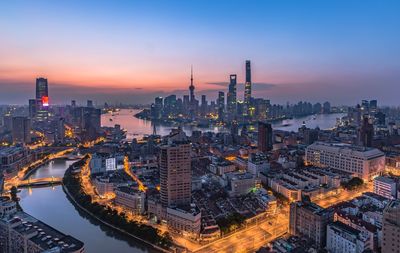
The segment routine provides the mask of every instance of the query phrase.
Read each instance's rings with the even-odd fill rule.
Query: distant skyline
[[[238,83],[244,83],[245,60],[252,60],[253,96],[269,99],[274,103],[306,101],[353,105],[363,99],[378,99],[379,105],[400,105],[398,97],[400,74],[400,1],[341,0],[333,1],[258,1],[252,0],[182,1],[0,1],[0,90],[0,104],[27,104],[29,98],[34,97],[35,77],[46,77],[49,82],[50,103],[68,103],[72,98],[82,102],[89,98],[98,103],[152,103],[154,96],[180,95],[187,94],[190,81],[190,66],[193,65],[196,97],[205,94],[211,99],[215,99],[218,91],[228,91],[229,74],[238,74]],[[238,99],[243,99],[243,87],[239,84]]]

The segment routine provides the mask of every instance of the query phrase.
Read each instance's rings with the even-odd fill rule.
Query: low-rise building
[[[5,253],[14,253],[19,252],[34,253],[50,251],[51,250],[62,253],[84,253],[84,243],[73,237],[68,235],[66,235],[35,218],[24,212],[18,212],[16,208],[15,203],[5,196],[0,199],[0,252]]]
[[[317,248],[324,248],[326,241],[326,228],[327,224],[333,220],[333,209],[325,209],[319,206],[314,203],[306,201],[299,201],[291,203],[290,207],[289,228],[289,232],[293,235],[305,237],[314,243]]]
[[[117,187],[114,192],[115,192],[115,204],[120,205],[126,208],[130,211],[135,214],[143,214],[145,210],[145,193],[142,191],[135,189],[131,187],[123,186],[119,187]]]
[[[370,245],[368,245],[368,236],[364,233],[340,222],[336,221],[327,225],[327,230],[326,247],[329,253],[339,253],[348,252],[357,253],[361,253],[365,250],[370,248]]]
[[[258,177],[260,172],[267,172],[270,167],[267,157],[264,153],[258,152],[256,153],[251,153],[249,156],[247,166],[247,171],[254,175],[254,176]]]
[[[379,176],[374,179],[374,193],[375,193],[389,199],[395,199],[397,195],[397,182],[392,178],[383,176]]]

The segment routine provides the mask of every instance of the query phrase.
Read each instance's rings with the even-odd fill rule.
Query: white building
[[[258,177],[260,172],[266,172],[270,167],[270,165],[266,156],[264,153],[254,153],[250,154],[247,165],[247,168],[248,172],[249,172],[255,176]]]
[[[379,175],[385,168],[385,156],[383,152],[377,149],[354,146],[338,143],[333,143],[315,142],[306,148],[305,160],[306,164],[323,167],[327,167],[350,173],[365,180],[370,180],[375,176]]]
[[[381,176],[374,178],[374,193],[375,193],[389,199],[394,199],[396,198],[397,190],[397,186],[396,181],[392,178]]]
[[[370,248],[368,237],[362,232],[340,222],[334,222],[327,225],[327,240],[326,247],[329,253],[362,253],[366,249]]]

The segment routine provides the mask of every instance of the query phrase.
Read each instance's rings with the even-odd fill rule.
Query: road
[[[348,201],[354,198],[362,195],[363,193],[368,192],[372,192],[373,190],[373,182],[369,182],[364,185],[364,186],[357,190],[352,191],[348,191],[344,190],[338,194],[336,195],[330,196],[326,198],[316,200],[312,201],[314,202],[322,207],[326,208],[333,205],[337,204],[341,202]]]
[[[288,228],[288,217],[285,211],[284,213],[280,213],[274,217],[262,222],[259,224],[243,230],[237,232],[225,238],[220,239],[207,245],[197,248],[193,249],[187,248],[191,251],[197,253],[207,253],[211,252],[222,253],[249,252],[253,252],[269,242],[273,240],[287,232]]]

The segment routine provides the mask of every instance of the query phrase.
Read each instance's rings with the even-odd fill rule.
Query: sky
[[[28,99],[34,97],[35,77],[47,77],[49,82],[50,103],[61,104],[74,99],[81,103],[91,98],[96,103],[151,103],[155,96],[180,95],[187,94],[190,80],[190,66],[193,65],[196,96],[206,94],[210,99],[216,97],[218,91],[226,91],[230,74],[237,74],[239,83],[244,82],[245,60],[251,60],[252,66],[253,96],[268,99],[273,103],[281,103],[303,101],[320,102],[329,101],[334,104],[355,104],[362,99],[377,99],[380,105],[399,105],[400,75],[400,1],[340,0],[313,1],[309,0],[204,0],[92,1],[14,0],[0,2],[0,104],[27,104]],[[243,99],[243,88],[239,84],[238,98]]]

